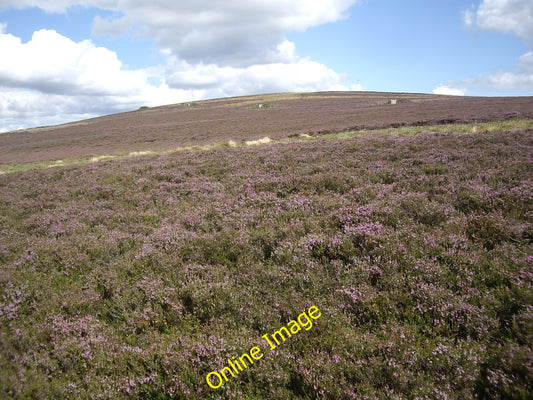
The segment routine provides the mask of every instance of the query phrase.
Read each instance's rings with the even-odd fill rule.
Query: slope
[[[143,151],[160,151],[189,146],[203,146],[230,140],[239,142],[267,137],[275,140],[303,133],[336,132],[380,127],[465,121],[478,121],[501,117],[507,113],[514,115],[533,116],[533,97],[497,98],[473,98],[410,94],[358,92],[339,92],[333,93],[281,94],[242,97],[181,104],[145,109],[62,125],[0,134],[0,165],[71,159],[89,158]],[[396,105],[391,105],[391,100],[398,100]]]

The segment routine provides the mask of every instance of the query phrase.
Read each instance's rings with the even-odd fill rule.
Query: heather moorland
[[[330,94],[228,99],[150,109],[60,127],[0,134],[0,399],[531,399],[533,391],[533,98],[453,98],[441,96],[395,95],[399,104],[389,105],[389,94]],[[262,356],[240,370],[233,362],[258,346]],[[207,375],[225,369],[228,380],[215,389],[207,385]],[[265,334],[276,347],[270,350]],[[210,381],[218,386],[216,373]]]

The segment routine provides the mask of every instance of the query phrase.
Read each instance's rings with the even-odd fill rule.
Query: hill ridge
[[[205,146],[232,140],[239,142],[256,140],[266,137],[277,140],[300,134],[341,132],[357,129],[367,129],[433,123],[447,123],[461,121],[482,121],[513,115],[533,118],[533,97],[484,98],[472,97],[459,97],[425,94],[365,92],[319,92],[315,93],[283,93],[225,98],[175,104],[141,109],[74,122],[57,126],[37,128],[0,134],[0,164],[41,162],[69,158],[98,157],[109,154],[140,151],[163,151],[178,147]],[[391,100],[396,100],[396,105],[391,104]]]

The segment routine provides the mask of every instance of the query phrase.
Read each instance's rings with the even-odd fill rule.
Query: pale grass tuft
[[[129,153],[129,156],[137,156],[152,155],[157,154],[153,151],[134,151]]]
[[[62,160],[56,160],[52,162],[48,165],[48,168],[52,168],[56,167],[65,166],[65,162]]]
[[[271,142],[272,140],[268,137],[264,137],[264,138],[253,141],[246,141],[246,145],[251,146],[256,145],[267,144]]]
[[[109,160],[117,158],[116,156],[110,155],[101,155],[103,156],[92,157],[90,160],[92,163],[101,161],[105,160]]]

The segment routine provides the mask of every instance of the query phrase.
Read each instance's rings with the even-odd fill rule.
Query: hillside
[[[533,394],[533,111],[531,98],[456,98],[424,95],[363,93],[321,93],[301,95],[277,95],[217,100],[136,111],[62,126],[0,135],[0,158],[4,174],[0,174],[0,398],[10,399],[473,399],[529,399]]]
[[[420,125],[446,123],[459,121],[476,122],[503,117],[506,113],[533,117],[533,97],[497,98],[473,98],[409,94],[354,92],[283,94],[252,96],[181,104],[145,109],[57,126],[0,134],[0,166],[4,164],[87,158],[143,151],[161,151],[190,146],[202,146],[231,140],[239,142],[267,137],[274,140],[298,134],[314,134],[407,125]],[[390,105],[391,100],[397,100],[397,105]]]

